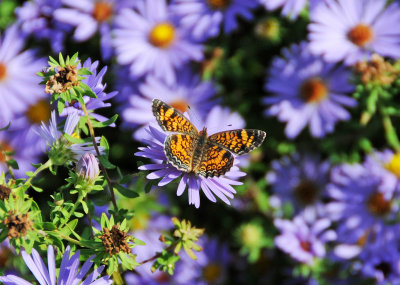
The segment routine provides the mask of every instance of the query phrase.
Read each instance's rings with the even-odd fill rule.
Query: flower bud
[[[79,160],[76,165],[76,173],[83,178],[87,180],[91,181],[97,178],[98,177],[100,172],[99,167],[98,161],[94,154],[90,153],[86,153],[82,155],[82,156]]]

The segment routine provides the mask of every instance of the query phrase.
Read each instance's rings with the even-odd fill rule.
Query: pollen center
[[[356,45],[360,47],[362,47],[369,43],[372,39],[373,35],[373,31],[372,30],[369,26],[362,24],[358,24],[358,25],[354,27],[348,32],[347,36],[350,41]]]
[[[164,48],[166,48],[170,46],[174,40],[175,36],[175,30],[173,25],[169,23],[161,23],[154,26],[149,35],[149,39],[150,43],[157,47]]]
[[[25,114],[29,121],[33,124],[39,124],[42,122],[47,122],[50,120],[51,112],[51,107],[48,101],[44,100],[40,100],[35,104],[30,106],[26,112]]]
[[[208,284],[214,284],[221,276],[222,270],[220,265],[215,263],[209,263],[203,270],[203,276],[205,280],[206,280]]]
[[[93,12],[93,16],[96,20],[100,22],[107,21],[110,19],[113,13],[113,8],[111,4],[103,1],[98,1],[100,2],[96,2],[94,8]]]
[[[367,206],[370,212],[375,215],[379,216],[383,216],[389,213],[391,209],[391,204],[389,199],[389,201],[385,199],[384,195],[382,193],[376,192],[369,197],[367,204]]]
[[[187,102],[186,102],[182,100],[177,100],[170,103],[170,105],[174,108],[178,110],[183,113],[187,111],[188,107],[188,106]]]
[[[224,9],[228,7],[231,3],[231,0],[207,0],[208,5],[213,9]]]
[[[328,94],[328,90],[325,83],[319,78],[312,78],[307,80],[301,85],[300,90],[300,95],[306,103],[317,103],[326,98]]]
[[[397,154],[394,154],[391,160],[391,161],[386,164],[385,163],[385,168],[391,172],[395,175],[400,178],[400,153],[395,153]]]
[[[13,150],[13,148],[7,143],[3,141],[0,141],[0,162],[5,162],[7,158],[7,154],[4,153],[6,152],[12,152]]]
[[[294,190],[294,193],[297,199],[300,203],[304,205],[308,205],[313,204],[317,197],[318,193],[318,187],[311,181],[307,180],[303,180],[298,184]]]
[[[4,79],[5,78],[7,73],[7,69],[5,65],[1,63],[0,64],[0,81]]]

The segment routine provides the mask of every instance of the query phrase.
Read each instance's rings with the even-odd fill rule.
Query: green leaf
[[[139,196],[136,192],[130,189],[119,184],[115,184],[114,187],[120,194],[128,198],[135,198]]]
[[[57,228],[53,223],[49,222],[45,222],[43,223],[42,224],[43,228],[46,230],[52,231],[57,229]]]
[[[84,95],[88,96],[92,98],[97,98],[97,96],[88,85],[82,82],[81,81],[79,86],[83,91],[84,89]]]
[[[70,61],[73,65],[77,60],[78,56],[78,52],[77,52],[71,57]]]
[[[61,114],[65,107],[65,101],[61,98],[57,101],[57,105],[58,113]]]
[[[87,204],[85,201],[81,201],[81,204],[86,215],[88,212],[89,212]]]
[[[59,62],[61,66],[65,66],[65,64],[63,56],[61,52],[59,54]]]
[[[31,186],[35,191],[40,193],[43,192],[43,189],[39,187],[35,186],[32,184],[31,185]]]
[[[116,114],[109,119],[103,122],[96,121],[92,120],[92,124],[94,128],[102,128],[107,127],[114,123],[117,119],[118,118],[118,114]]]
[[[18,163],[13,159],[11,159],[6,162],[6,163],[14,169],[19,169]]]
[[[98,157],[101,164],[107,169],[114,169],[116,166],[110,162],[106,156],[102,155]]]

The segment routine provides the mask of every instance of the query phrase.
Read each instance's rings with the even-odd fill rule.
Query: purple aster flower
[[[254,0],[177,0],[173,0],[171,6],[171,12],[179,17],[182,25],[188,28],[191,32],[193,37],[197,40],[203,40],[210,37],[214,37],[219,35],[221,23],[224,23],[224,33],[230,33],[238,27],[238,23],[236,17],[239,16],[248,20],[252,20],[253,16],[250,10],[254,8],[259,4]]]
[[[191,42],[186,36],[186,31],[180,27],[169,12],[169,9],[165,0],[150,0],[146,1],[138,1],[137,6],[137,11],[132,9],[123,9],[115,19],[117,27],[114,31],[115,36],[114,41],[114,45],[116,49],[118,63],[124,65],[130,65],[130,72],[133,77],[139,77],[146,74],[151,73],[171,84],[176,83],[176,70],[191,60],[199,61],[203,59],[202,46]]]
[[[79,160],[76,165],[76,173],[77,173],[83,178],[87,180],[92,181],[98,177],[100,173],[99,164],[98,159],[91,153],[84,153]]]
[[[100,41],[102,55],[104,59],[108,59],[112,56],[113,52],[111,35],[111,31],[113,27],[114,19],[114,15],[124,8],[128,8],[133,6],[132,1],[126,0],[61,0],[63,4],[70,8],[59,8],[54,13],[54,18],[63,23],[76,27],[73,37],[77,42],[85,41],[92,37],[98,30],[101,36]]]
[[[277,209],[282,208],[282,204],[289,202],[293,207],[296,215],[302,210],[305,219],[312,220],[324,214],[324,206],[322,199],[326,196],[325,189],[329,181],[330,169],[330,163],[327,161],[321,161],[316,155],[300,155],[296,154],[291,157],[283,157],[280,161],[276,160],[271,163],[272,170],[267,174],[266,179],[271,185],[274,195],[270,200],[271,205]]]
[[[216,92],[215,88],[211,82],[205,82],[200,80],[199,76],[193,73],[189,66],[178,72],[177,83],[171,86],[167,85],[161,80],[151,75],[147,76],[145,82],[139,85],[138,92],[142,95],[130,94],[129,99],[129,105],[124,110],[122,114],[124,121],[135,126],[143,126],[134,133],[134,138],[139,141],[148,137],[143,128],[152,122],[156,123],[151,107],[153,98],[158,98],[163,101],[172,106],[183,113],[190,109],[201,117],[199,118],[203,120],[205,116],[215,104],[214,96]]]
[[[398,204],[395,200],[394,189],[386,188],[381,187],[384,176],[380,177],[371,171],[371,169],[359,164],[344,164],[333,169],[331,173],[331,179],[332,183],[328,186],[328,193],[332,201],[327,204],[326,208],[330,218],[340,223],[336,231],[341,238],[346,238],[347,243],[355,244],[364,238],[374,228],[382,229],[384,225],[394,220],[398,209]]]
[[[332,132],[337,121],[350,119],[350,113],[342,106],[352,107],[356,105],[356,100],[344,94],[354,91],[354,87],[348,83],[349,75],[349,71],[342,67],[325,63],[321,58],[313,56],[309,53],[307,44],[303,42],[299,45],[293,45],[288,49],[283,49],[283,57],[277,58],[273,61],[265,87],[265,89],[273,95],[264,98],[264,103],[272,106],[265,113],[276,116],[280,121],[287,122],[285,130],[287,137],[292,138],[296,137],[305,126],[309,125],[311,135],[315,137],[322,137],[327,133]]]
[[[48,249],[47,260],[48,258],[48,269],[37,251],[34,248],[31,255],[27,254],[23,249],[21,252],[22,256],[27,266],[35,277],[38,282],[42,285],[59,285],[63,284],[74,285],[79,283],[84,284],[103,285],[112,284],[112,281],[109,276],[99,277],[105,266],[101,266],[94,270],[83,280],[82,280],[87,274],[93,264],[91,260],[95,257],[91,256],[83,265],[79,271],[79,261],[80,253],[78,250],[71,258],[70,255],[71,251],[69,245],[66,249],[62,259],[58,277],[56,275],[56,262],[53,247],[50,245]],[[33,284],[15,275],[8,275],[0,277],[0,281],[7,285],[31,285]]]
[[[19,114],[25,111],[29,105],[34,104],[37,100],[46,96],[43,89],[39,84],[41,80],[39,76],[36,75],[46,64],[44,60],[35,58],[34,53],[29,50],[22,52],[24,41],[17,29],[15,25],[8,28],[0,40],[0,126],[5,126]]]
[[[41,40],[45,39],[50,41],[53,52],[57,53],[64,50],[64,40],[67,33],[71,30],[69,26],[54,19],[54,11],[62,6],[61,0],[35,0],[31,1],[26,1],[22,7],[16,8],[16,14],[18,19],[18,23],[20,26],[23,33],[27,35],[33,35],[36,39]]]
[[[49,154],[56,165],[59,161],[55,161],[59,158],[61,159],[60,164],[64,164],[66,158],[68,162],[71,159],[75,160],[79,160],[81,156],[87,153],[97,154],[94,147],[91,142],[79,143],[71,143],[64,138],[63,133],[71,136],[75,133],[77,125],[80,119],[80,118],[75,112],[68,116],[65,123],[63,132],[59,132],[57,125],[56,115],[55,111],[52,111],[51,121],[47,127],[43,122],[41,128],[38,132],[40,136],[41,136],[47,141],[47,145],[50,147]],[[100,137],[95,137],[96,143],[100,143]],[[98,146],[101,153],[104,152],[104,147]],[[58,154],[61,154],[65,152],[60,158]]]
[[[400,31],[398,27],[400,16],[400,11],[399,4],[395,1],[387,6],[387,0],[325,0],[318,4],[311,12],[311,22],[309,29],[310,50],[315,54],[324,56],[327,61],[334,62],[342,60],[349,65],[353,64],[358,61],[368,60],[373,53],[377,53],[381,55],[396,58],[400,57]]]
[[[330,220],[325,218],[316,220],[311,223],[306,221],[302,216],[297,216],[292,220],[294,221],[277,219],[274,222],[275,226],[281,231],[281,234],[275,238],[275,242],[276,246],[300,262],[312,265],[316,258],[322,258],[326,256],[325,244],[336,239],[336,233],[332,230],[328,229],[331,224]]]
[[[88,69],[92,74],[87,76],[82,82],[89,86],[94,93],[96,94],[97,98],[93,98],[88,96],[83,97],[88,113],[94,118],[99,121],[102,122],[109,119],[101,115],[94,113],[95,110],[111,106],[111,103],[105,103],[104,101],[108,100],[116,95],[119,91],[114,91],[107,94],[104,90],[106,89],[107,85],[102,83],[105,74],[107,70],[106,66],[101,69],[99,73],[97,73],[98,61],[92,63],[89,57],[84,63],[82,67]],[[66,116],[75,113],[81,116],[85,115],[83,111],[79,102],[70,103],[66,102],[65,107],[60,116]],[[115,127],[115,124],[110,125]]]
[[[267,10],[271,11],[279,8],[282,7],[282,15],[287,16],[292,20],[296,19],[307,3],[307,0],[259,0],[262,5],[264,5]]]
[[[214,195],[218,196],[221,200],[230,205],[228,198],[233,198],[233,196],[236,192],[232,186],[233,185],[241,185],[242,183],[235,180],[245,175],[245,173],[240,171],[237,165],[239,162],[236,158],[233,166],[225,175],[217,177],[205,177],[191,173],[187,173],[179,170],[169,163],[164,152],[164,142],[168,134],[161,132],[150,125],[147,130],[154,140],[145,140],[150,145],[147,147],[140,147],[138,152],[135,155],[153,159],[158,163],[143,165],[138,168],[141,170],[147,170],[154,171],[146,175],[148,179],[161,179],[158,184],[158,186],[164,186],[176,179],[180,177],[180,182],[177,189],[177,195],[181,196],[187,187],[188,188],[189,200],[189,204],[193,204],[197,209],[200,205],[200,188],[208,199],[213,202],[217,202]],[[210,126],[210,130],[212,130],[213,126]]]

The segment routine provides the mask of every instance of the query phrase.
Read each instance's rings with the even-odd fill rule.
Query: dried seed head
[[[5,218],[3,223],[5,224],[8,229],[8,238],[18,238],[26,235],[29,230],[33,228],[33,223],[29,219],[29,215],[27,214],[16,214],[16,212],[12,210],[10,210],[7,217]]]
[[[65,67],[59,67],[58,69],[58,73],[55,73],[57,74],[51,76],[46,84],[46,87],[45,92],[50,94],[57,93],[62,93],[70,89],[74,86],[78,86],[80,82],[79,83],[78,76],[78,71],[75,65],[68,65]]]
[[[98,237],[101,239],[106,250],[109,255],[117,254],[121,251],[122,251],[128,254],[132,251],[131,250],[128,243],[128,239],[130,238],[127,234],[127,233],[119,229],[119,224],[115,225],[114,224],[111,230],[107,228],[103,228],[103,233]]]

